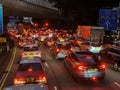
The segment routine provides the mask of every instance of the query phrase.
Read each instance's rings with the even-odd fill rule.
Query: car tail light
[[[70,51],[74,50],[72,49],[74,48],[70,48]]]
[[[105,64],[102,64],[98,67],[100,67],[100,70],[105,70],[106,66]]]
[[[94,82],[95,81],[97,80],[97,76],[96,78],[95,76],[91,78]]]
[[[28,72],[32,72],[34,70],[32,68],[28,68]]]
[[[21,45],[20,41],[18,44]]]
[[[42,82],[46,83],[46,77],[44,76],[39,76],[36,78],[36,82]]]
[[[82,72],[84,72],[85,71],[87,67],[83,65],[80,65],[76,67],[76,70]]]
[[[61,50],[58,48],[55,50],[58,52]]]
[[[26,53],[22,53],[22,56],[28,55]]]
[[[21,77],[19,78],[14,78],[14,84],[16,85],[17,84],[21,84],[25,83],[25,79]]]
[[[41,54],[40,50],[39,52],[35,53],[38,55]]]

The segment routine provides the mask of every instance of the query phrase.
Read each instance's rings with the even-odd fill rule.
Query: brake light
[[[105,70],[106,66],[105,64],[101,64],[100,67],[101,70]]]
[[[32,68],[28,68],[28,72],[32,72],[34,70]]]
[[[16,85],[17,84],[21,84],[25,83],[25,82],[24,78],[20,77],[18,78],[14,78],[14,84]]]
[[[76,67],[76,70],[82,72],[84,72],[86,68],[86,66],[82,65],[80,65]]]
[[[19,44],[20,45],[21,45],[20,41]]]
[[[58,47],[56,51],[59,52],[60,50]]]
[[[40,52],[35,53],[38,55],[42,53]]]
[[[46,83],[46,77],[44,76],[39,76],[36,78],[36,82],[42,82]]]
[[[22,53],[22,56],[28,55],[26,53]]]
[[[70,48],[71,51],[74,49]]]
[[[84,66],[79,66],[79,68],[77,68],[81,71],[83,71],[87,68]]]

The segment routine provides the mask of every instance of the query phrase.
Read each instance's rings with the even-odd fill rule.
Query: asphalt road
[[[105,79],[101,82],[98,81],[94,82],[89,81],[85,82],[77,82],[72,78],[70,74],[66,69],[64,65],[63,60],[55,60],[55,58],[52,54],[49,48],[46,47],[42,45],[40,45],[40,48],[42,52],[42,57],[46,62],[42,63],[44,64],[47,75],[48,85],[50,89],[51,90],[120,90],[120,72],[113,71],[111,68],[107,68],[106,70],[106,74]],[[8,74],[8,75],[3,86],[4,87],[12,86],[13,84],[13,79],[17,70],[18,66],[17,62],[21,59],[20,58],[21,49],[17,48],[16,51],[16,53],[14,61],[10,71]],[[109,66],[108,63],[107,66]]]

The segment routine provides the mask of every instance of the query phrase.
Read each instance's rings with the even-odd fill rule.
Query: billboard
[[[91,30],[91,26],[78,26],[78,32],[77,33],[78,35],[87,39],[90,39],[91,34],[90,36]]]
[[[100,9],[99,12],[99,26],[103,26],[105,29],[106,30],[116,30],[117,28],[118,12],[118,10],[106,9]]]
[[[3,34],[3,15],[2,4],[0,4],[0,34]]]

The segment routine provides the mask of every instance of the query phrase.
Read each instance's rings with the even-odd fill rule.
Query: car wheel
[[[115,71],[118,71],[118,67],[119,68],[117,63],[114,63],[113,68]]]

